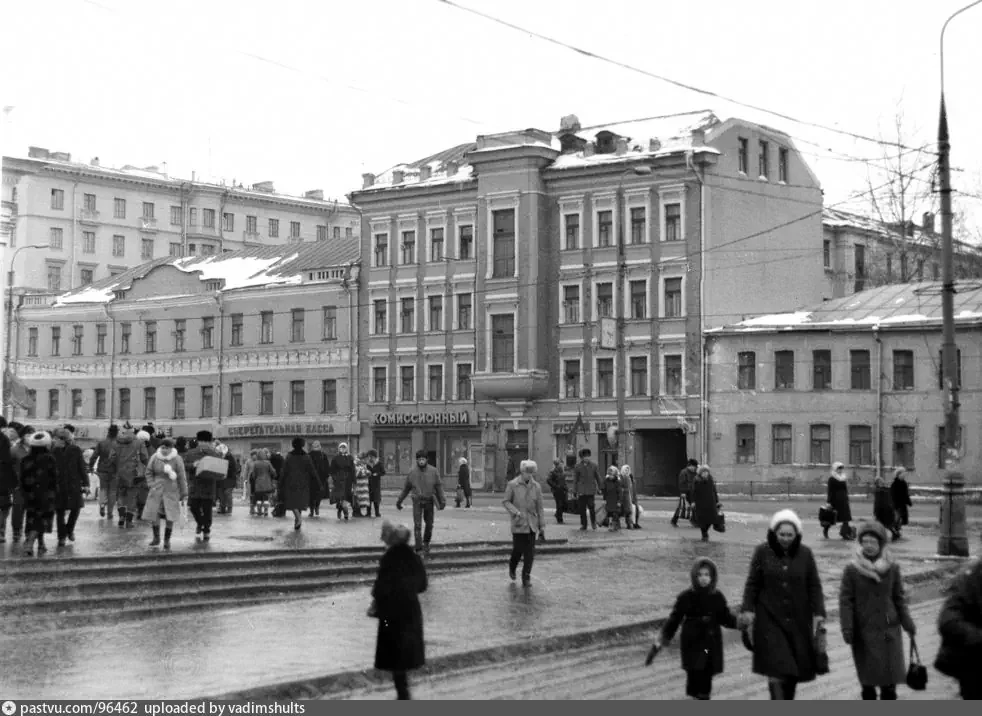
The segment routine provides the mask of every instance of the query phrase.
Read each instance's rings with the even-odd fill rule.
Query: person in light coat
[[[153,538],[148,546],[155,547],[161,545],[160,532],[160,519],[165,520],[163,548],[169,551],[174,524],[180,517],[181,509],[188,496],[188,487],[184,462],[174,447],[174,440],[166,437],[150,458],[146,468],[146,477],[149,487],[149,491],[145,508],[145,516],[151,523]]]
[[[537,479],[537,464],[530,460],[525,460],[520,463],[520,474],[507,484],[502,504],[511,517],[511,527],[513,539],[513,547],[509,563],[509,575],[512,580],[516,580],[516,572],[519,561],[523,561],[522,576],[523,587],[529,584],[535,549],[536,535],[541,541],[545,541],[545,516],[542,490]]]
[[[637,519],[638,509],[638,504],[635,481],[631,467],[625,464],[620,468],[621,484],[621,511],[625,518],[625,523],[626,529],[641,529]]]

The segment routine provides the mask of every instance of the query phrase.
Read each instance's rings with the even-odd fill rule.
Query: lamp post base
[[[965,488],[965,478],[959,471],[952,471],[943,476],[943,490],[940,508],[938,554],[944,556],[965,557],[969,556],[967,529]]]

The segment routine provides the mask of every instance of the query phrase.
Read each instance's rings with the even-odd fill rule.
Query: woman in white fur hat
[[[155,547],[161,545],[160,532],[160,519],[165,520],[165,528],[163,548],[169,551],[174,522],[180,518],[181,507],[188,498],[188,487],[185,468],[183,460],[174,447],[174,441],[166,437],[149,460],[146,469],[146,478],[149,485],[149,491],[144,511],[145,518],[151,522],[153,538],[148,546]]]
[[[792,510],[781,510],[771,518],[766,542],[757,547],[752,558],[743,598],[742,620],[749,630],[753,647],[753,672],[767,677],[772,700],[794,700],[797,684],[814,680],[818,674],[815,641],[817,630],[824,627],[826,612],[820,577],[812,551],[802,543],[802,522]]]
[[[24,439],[29,451],[20,463],[20,486],[23,494],[25,514],[25,555],[33,556],[33,547],[36,539],[38,557],[48,551],[44,543],[44,534],[53,532],[53,526],[57,485],[57,462],[51,453],[52,439],[49,433],[40,431]]]

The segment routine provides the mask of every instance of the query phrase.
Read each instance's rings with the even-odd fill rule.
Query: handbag
[[[713,523],[712,527],[716,532],[723,533],[726,531],[725,514],[720,510],[719,510]]]
[[[822,625],[816,631],[814,642],[815,666],[815,673],[819,675],[824,675],[830,673],[830,667],[827,649],[828,643],[826,626]]]
[[[465,501],[465,496],[464,491],[462,487],[458,486],[456,490],[455,501],[458,506]]]
[[[915,639],[911,636],[910,643],[910,648],[909,665],[906,677],[906,683],[909,688],[915,691],[922,691],[926,689],[928,678],[927,668],[921,662]]]
[[[835,524],[837,519],[837,513],[834,508],[828,506],[819,508],[819,521],[822,527],[829,527]]]

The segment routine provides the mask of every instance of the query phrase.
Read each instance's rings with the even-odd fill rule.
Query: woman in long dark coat
[[[314,465],[316,473],[316,479],[312,480],[310,484],[310,516],[319,516],[319,510],[320,504],[327,492],[329,484],[329,469],[330,465],[329,460],[322,450],[320,442],[315,441],[312,445],[309,455]]]
[[[843,463],[835,461],[827,486],[827,503],[836,513],[836,522],[841,523],[840,536],[847,541],[853,538],[852,530],[849,524],[852,520],[848,490],[847,478]],[[829,525],[822,528],[824,536],[828,538]]]
[[[423,618],[418,595],[427,590],[427,575],[422,561],[409,544],[410,529],[403,525],[393,525],[387,521],[382,526],[382,540],[388,547],[380,562],[377,578],[372,591],[374,615],[379,621],[374,667],[378,670],[392,671],[398,699],[410,700],[407,672],[425,665],[425,646],[423,628]]]
[[[888,552],[887,531],[881,523],[868,523],[860,526],[856,537],[860,544],[854,559],[843,571],[839,600],[841,629],[844,641],[851,646],[863,700],[876,700],[878,686],[881,700],[893,700],[897,698],[896,685],[905,681],[906,669],[903,638],[901,628],[913,637],[916,633],[916,627],[909,612],[899,565],[892,560]]]
[[[88,486],[88,472],[81,449],[72,442],[72,435],[68,430],[61,428],[54,431],[53,436],[54,448],[52,452],[57,465],[57,482],[55,506],[57,527],[58,547],[64,546],[67,540],[75,542],[74,530],[81,510],[84,506],[83,490]]]
[[[874,479],[873,510],[873,514],[876,521],[877,521],[890,531],[894,540],[899,539],[899,532],[896,526],[897,518],[889,488],[885,484],[882,478],[878,477]]]
[[[369,471],[369,494],[371,506],[374,509],[376,517],[380,517],[381,493],[382,478],[385,474],[385,470],[380,460],[376,450],[372,449],[367,452],[367,463]]]
[[[458,478],[458,489],[460,489],[465,499],[466,508],[472,508],[472,489],[470,483],[470,469],[466,458],[462,457],[459,459]],[[455,507],[461,507],[460,502],[458,501]]]
[[[301,513],[308,508],[310,501],[310,480],[316,480],[317,476],[313,461],[304,451],[305,440],[301,437],[295,437],[292,441],[292,451],[286,456],[279,482],[280,499],[285,509],[293,512],[295,522],[294,526],[295,530],[300,530],[302,525]]]
[[[909,523],[909,509],[912,505],[909,489],[909,485],[906,479],[906,472],[905,468],[899,468],[895,471],[893,481],[889,488],[894,508],[897,514],[896,525],[896,532],[899,536],[901,528]]]
[[[33,542],[37,539],[38,557],[48,551],[44,543],[44,534],[52,532],[57,494],[57,464],[51,452],[52,438],[48,433],[43,431],[34,434],[24,440],[30,452],[22,459],[20,466],[20,484],[24,500],[25,518],[25,556],[33,556]]]
[[[801,521],[792,510],[781,510],[772,517],[766,542],[758,546],[753,554],[743,596],[742,617],[745,624],[749,624],[753,649],[753,672],[767,677],[772,700],[794,700],[797,683],[815,680],[817,673],[815,637],[817,629],[824,624],[826,616],[824,598],[816,562],[810,549],[802,544]]]
[[[354,460],[348,452],[348,443],[340,443],[338,447],[338,453],[332,460],[330,466],[330,472],[332,480],[331,497],[336,506],[338,519],[343,517],[347,522],[352,505],[355,477],[355,471]]]
[[[694,523],[700,528],[702,535],[702,541],[709,542],[709,531],[717,519],[720,507],[716,485],[708,466],[703,465],[698,468],[692,487],[692,499],[695,509]]]

